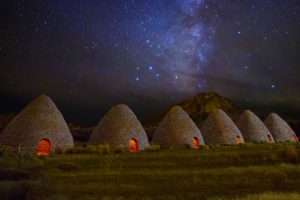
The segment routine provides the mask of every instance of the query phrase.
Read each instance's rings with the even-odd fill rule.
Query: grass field
[[[184,149],[177,149],[161,150],[157,152],[146,152],[134,153],[124,152],[118,153],[114,152],[77,154],[58,154],[45,158],[38,158],[34,155],[17,155],[7,150],[0,151],[0,199],[113,199],[209,199],[213,200],[234,199],[260,200],[265,199],[279,200],[284,199],[300,199],[300,144],[281,143],[283,144],[248,144],[237,146],[211,146],[200,150]]]

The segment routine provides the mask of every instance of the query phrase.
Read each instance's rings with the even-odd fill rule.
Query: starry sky
[[[202,92],[214,91],[229,98],[242,108],[250,108],[259,113],[274,111],[289,118],[300,118],[300,1],[296,0],[126,0],[39,0],[26,1],[13,0],[0,2],[0,112],[16,112],[33,99],[41,94],[51,96],[69,121],[91,124],[96,123],[110,107],[119,103],[126,103],[142,118],[146,118],[173,104]]]

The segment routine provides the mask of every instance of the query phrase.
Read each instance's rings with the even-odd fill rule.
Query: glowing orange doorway
[[[139,152],[139,147],[138,143],[136,139],[131,139],[130,142],[130,152]]]
[[[238,134],[236,137],[236,142],[237,144],[241,144],[242,143],[241,138]]]
[[[51,145],[50,140],[46,139],[41,139],[39,142],[37,151],[37,155],[49,155],[51,151]]]
[[[194,149],[199,149],[199,147],[200,143],[198,138],[196,137],[194,137],[193,140],[194,145]]]
[[[273,143],[273,139],[271,135],[266,136],[268,137],[268,141],[269,143]]]

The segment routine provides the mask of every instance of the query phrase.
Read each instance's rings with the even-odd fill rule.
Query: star
[[[187,0],[169,1],[156,0],[140,1],[115,1],[71,1],[58,3],[54,1],[36,1],[34,7],[21,0],[16,3],[2,2],[1,8],[7,9],[1,30],[0,57],[1,90],[21,99],[28,99],[43,92],[54,96],[60,106],[68,103],[85,109],[87,104],[105,111],[118,95],[118,101],[126,102],[142,114],[160,112],[152,108],[165,108],[179,101],[197,94],[205,90],[219,92],[221,96],[229,97],[238,105],[257,106],[258,115],[263,104],[268,106],[270,112],[284,110],[288,112],[300,113],[297,102],[299,92],[299,58],[300,13],[297,0],[283,1],[250,1]],[[131,96],[141,99],[154,98],[153,105],[149,106],[146,101],[137,103]],[[103,95],[107,90],[106,97],[100,104],[94,97]],[[67,95],[69,90],[80,98],[71,98]],[[277,102],[284,106],[276,110]],[[10,16],[9,11],[14,11],[14,16]],[[245,101],[250,95],[252,100]],[[25,87],[29,89],[25,95]],[[72,115],[66,112],[67,117]]]

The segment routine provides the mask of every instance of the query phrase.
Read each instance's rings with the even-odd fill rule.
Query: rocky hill
[[[240,113],[241,115],[242,110],[232,103],[229,99],[225,98],[214,92],[211,92],[207,93],[201,93],[194,97],[183,101],[178,104],[179,105],[185,110],[196,123],[199,127],[202,123],[214,109],[219,108],[223,110],[225,112],[234,120],[239,117]]]
[[[208,116],[214,109],[219,108],[225,112],[235,121],[239,117],[243,110],[235,105],[228,99],[214,92],[208,92],[206,93],[201,93],[193,97],[194,98],[187,99],[177,104],[183,108],[190,116],[197,125],[198,127],[202,127],[201,126],[204,121]],[[166,110],[157,114],[153,118],[149,120],[144,122],[143,124],[146,130],[150,137],[157,126],[162,119],[172,106]]]
[[[94,128],[95,127],[87,127],[89,128],[83,127],[81,127],[77,126],[79,127],[72,126],[70,127],[69,125],[70,130],[74,140],[75,144],[75,145],[80,144],[87,144],[88,141],[91,135]]]

